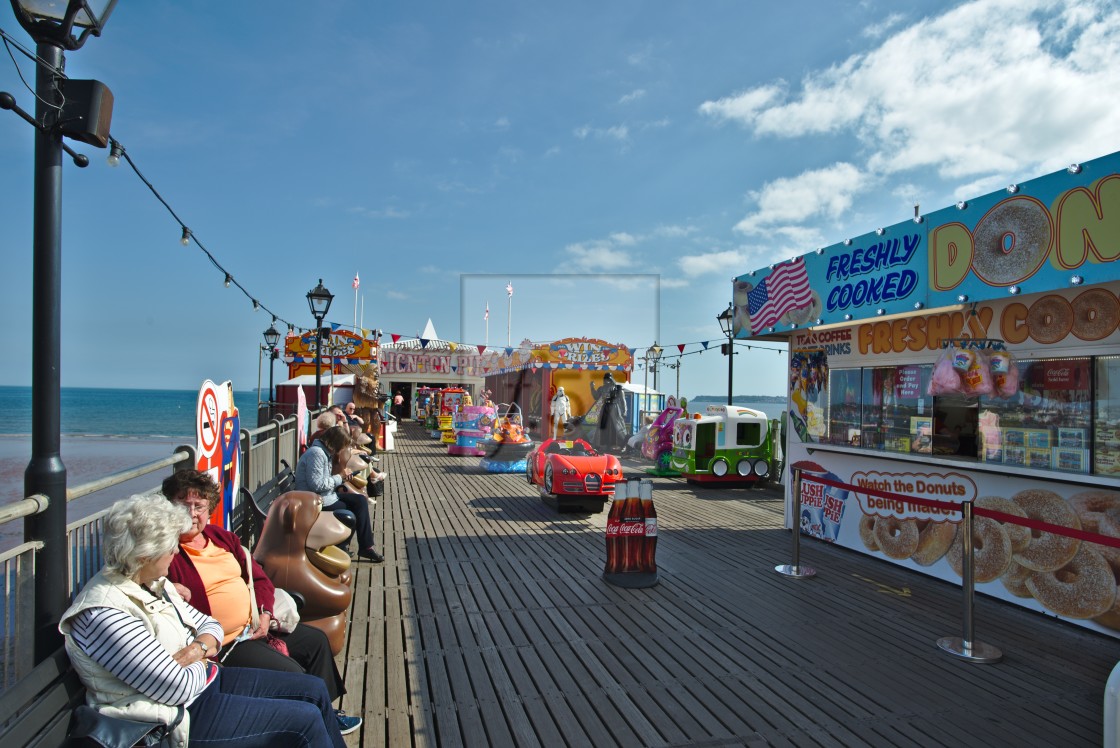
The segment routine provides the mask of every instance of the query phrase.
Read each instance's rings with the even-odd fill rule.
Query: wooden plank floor
[[[853,552],[809,540],[802,543],[801,563],[819,570],[813,579],[793,580],[774,573],[773,566],[791,561],[791,535],[782,526],[782,505],[778,490],[696,489],[680,479],[655,478],[660,584],[644,590],[618,589],[601,581],[606,515],[557,515],[520,476],[483,473],[474,458],[452,457],[414,423],[405,423],[381,466],[388,469],[387,489],[374,514],[375,535],[385,555],[384,564],[357,563],[354,601],[346,651],[339,657],[348,690],[343,706],[366,719],[361,731],[348,737],[350,746],[1100,746],[1104,683],[1120,656],[1120,642],[978,595],[975,638],[1003,649],[1004,661],[996,665],[968,664],[939,652],[937,638],[961,635],[961,589]]]

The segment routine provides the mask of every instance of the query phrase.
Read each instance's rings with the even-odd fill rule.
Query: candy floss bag
[[[957,354],[971,354],[971,352],[962,350],[951,346],[942,350],[935,364],[931,377],[928,393],[931,395],[958,394],[962,392],[962,372],[966,370],[972,359],[968,355],[962,356]]]
[[[988,354],[983,351],[976,351],[973,358],[964,374],[961,378],[964,394],[971,396],[991,395],[994,390],[993,382]]]

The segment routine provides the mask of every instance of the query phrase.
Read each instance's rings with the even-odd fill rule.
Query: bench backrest
[[[73,708],[85,702],[85,690],[62,647],[38,665],[16,685],[0,695],[0,746],[64,746]]]
[[[255,546],[255,541],[260,532],[271,505],[276,498],[291,490],[294,485],[294,473],[286,460],[280,460],[281,468],[277,475],[259,487],[254,491],[250,491],[244,487],[240,487],[243,503],[251,508],[252,520],[251,528],[243,528],[238,532],[251,548]],[[251,538],[246,536],[251,533]]]

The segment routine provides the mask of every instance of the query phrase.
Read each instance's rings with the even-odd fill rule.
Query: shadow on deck
[[[366,723],[348,744],[367,746],[678,746],[1100,746],[1104,683],[1120,656],[1120,642],[992,599],[976,597],[976,638],[1004,650],[1000,665],[970,665],[939,652],[936,639],[961,634],[962,594],[960,588],[842,548],[805,540],[800,561],[819,570],[813,579],[793,580],[775,574],[773,566],[790,561],[791,534],[782,528],[782,501],[778,490],[698,489],[680,479],[656,478],[654,495],[659,517],[659,586],[640,590],[617,589],[601,581],[606,515],[556,515],[519,474],[486,474],[473,457],[452,457],[413,422],[398,430],[397,450],[381,462],[391,473],[374,515],[375,536],[383,546],[384,564],[358,563],[349,637],[343,656],[347,712],[363,714]]]

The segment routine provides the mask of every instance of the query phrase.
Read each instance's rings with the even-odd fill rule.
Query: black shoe
[[[372,548],[358,551],[358,555],[360,559],[364,559],[376,563],[380,563],[384,560],[383,556]]]

